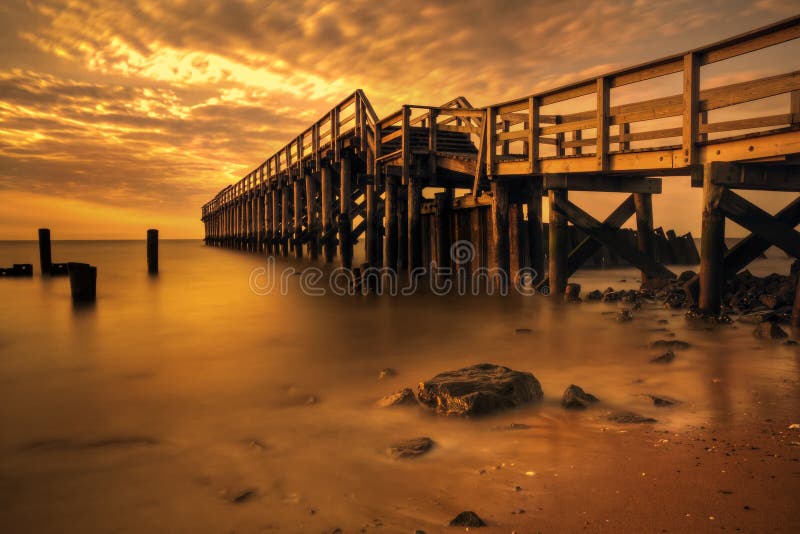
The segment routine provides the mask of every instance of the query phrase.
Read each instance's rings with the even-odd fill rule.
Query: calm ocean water
[[[27,262],[35,264],[34,279],[0,279],[0,522],[6,532],[320,532],[339,525],[349,532],[380,519],[391,532],[424,528],[429,532],[467,505],[456,500],[461,488],[475,486],[475,473],[486,466],[507,465],[510,472],[539,473],[582,462],[613,461],[614,444],[604,432],[606,410],[626,409],[655,417],[670,431],[705,422],[728,425],[754,412],[763,417],[768,408],[752,401],[781,393],[783,377],[798,375],[796,349],[753,339],[750,324],[710,328],[685,322],[681,313],[646,305],[629,324],[614,321],[616,305],[597,303],[555,307],[543,297],[314,297],[301,294],[293,281],[288,294],[256,295],[248,285],[249,275],[265,261],[255,255],[205,247],[194,241],[161,241],[160,275],[147,276],[144,241],[84,242],[53,242],[53,261],[85,261],[98,266],[98,300],[94,307],[75,309],[71,304],[68,278],[43,279],[39,275],[36,242],[0,242],[0,265]],[[535,373],[547,397],[543,404],[479,420],[441,419],[415,408],[379,409],[374,400],[405,386],[411,387],[441,371],[487,361]],[[428,435],[438,444],[432,453],[414,462],[393,462],[384,451],[394,441]],[[637,286],[635,270],[617,269],[581,272],[575,279],[586,289]],[[601,397],[605,408],[578,414],[564,412],[558,404],[562,391],[572,382]],[[670,367],[647,363],[656,353],[648,343],[673,336],[692,344]],[[788,259],[776,257],[756,262],[755,274],[788,270]],[[655,408],[646,393],[677,397],[683,404],[671,409]],[[498,432],[496,428],[512,423],[530,424],[531,432]],[[379,381],[379,371],[387,366],[397,370],[397,376]]]

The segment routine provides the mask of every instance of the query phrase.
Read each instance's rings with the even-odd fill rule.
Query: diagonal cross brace
[[[755,235],[783,250],[788,254],[796,258],[800,258],[800,233],[795,231],[793,225],[783,222],[737,194],[725,188],[722,193],[719,203],[719,207],[726,217],[749,230]]]
[[[611,227],[600,222],[574,204],[567,200],[556,200],[555,208],[575,225],[583,230],[596,240],[614,250],[617,254],[652,278],[676,278],[673,272],[621,239],[616,228]]]
[[[580,242],[569,254],[567,265],[567,278],[571,277],[574,273],[602,247],[603,243],[589,235]],[[629,195],[602,223],[606,227],[616,230],[620,228],[629,218],[635,214],[635,204],[633,195]],[[549,277],[545,277],[539,284],[540,288],[549,284]]]

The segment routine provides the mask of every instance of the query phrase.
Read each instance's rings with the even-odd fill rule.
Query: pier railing
[[[701,67],[747,54],[800,37],[800,16],[714,44],[557,88],[487,107],[487,131],[485,165],[487,175],[620,171],[642,169],[673,169],[682,171],[702,161],[698,143],[709,141],[709,134],[744,132],[771,127],[791,127],[800,124],[797,93],[800,89],[800,70],[700,91]],[[610,106],[612,90],[676,73],[683,73],[683,90],[680,94],[614,106]],[[707,112],[786,93],[794,93],[787,113],[707,123]],[[595,106],[586,111],[566,114],[547,114],[547,107],[572,101],[586,105],[578,99],[595,94]],[[648,121],[682,116],[681,127],[648,129]],[[647,140],[649,155],[632,155],[642,151],[631,144]],[[716,136],[714,142],[735,136]]]
[[[375,134],[378,118],[371,104],[362,91],[358,89],[339,103],[295,138],[260,164],[239,181],[225,188],[202,208],[204,216],[225,204],[256,190],[273,185],[291,173],[299,173],[303,164],[311,160],[316,171],[321,170],[321,161],[329,157],[334,161],[338,161],[343,137],[351,137],[357,141],[356,149],[363,155],[375,153]]]

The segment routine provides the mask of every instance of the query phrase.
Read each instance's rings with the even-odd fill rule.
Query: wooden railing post
[[[528,151],[529,173],[539,173],[539,120],[539,99],[535,97],[530,97],[528,101]]]
[[[606,172],[609,168],[609,133],[610,111],[610,88],[609,79],[605,77],[597,78],[597,137],[596,154],[597,166],[597,170]]]
[[[497,108],[492,107],[488,107],[486,113],[486,149],[485,153],[486,163],[486,173],[487,177],[493,177],[496,157],[497,134],[496,129]]]
[[[699,130],[699,119],[700,65],[699,58],[696,53],[690,52],[684,56],[683,81],[683,119],[682,134],[683,164],[687,166],[695,165],[697,161],[697,145]]]

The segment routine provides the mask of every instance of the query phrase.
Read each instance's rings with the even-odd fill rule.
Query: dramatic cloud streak
[[[169,224],[169,237],[200,237],[199,206],[219,189],[239,177],[357,87],[363,88],[381,114],[403,103],[437,104],[462,94],[478,105],[496,102],[709,42],[793,14],[794,1],[733,2],[720,0],[704,2],[600,1],[596,2],[476,1],[431,2],[395,1],[269,2],[213,0],[207,2],[139,0],[12,0],[0,6],[0,176],[0,203],[16,205],[0,218],[0,238],[31,238],[36,219],[47,225],[50,213],[70,213],[74,218],[60,217],[69,236],[95,238],[99,218],[80,215],[85,209],[105,214],[107,235],[139,237],[135,213],[144,226]],[[671,220],[664,224],[696,230],[696,220]],[[52,209],[69,199],[69,209]]]

